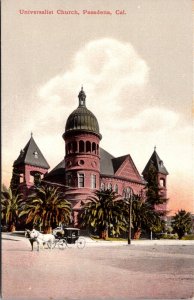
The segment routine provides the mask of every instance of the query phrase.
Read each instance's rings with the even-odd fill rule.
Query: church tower
[[[154,151],[149,160],[142,173],[145,180],[146,180],[147,177],[150,170],[154,168],[154,169],[156,173],[159,190],[159,194],[162,199],[167,199],[167,177],[169,173],[168,172],[164,165],[163,161],[161,160],[156,151],[156,147],[155,146]],[[158,209],[165,210],[166,210],[166,203],[160,205],[158,205]]]
[[[67,120],[63,137],[65,144],[65,184],[67,188],[66,193],[66,198],[71,201],[74,208],[75,209],[80,207],[80,202],[86,200],[95,190],[100,188],[100,165],[99,144],[102,137],[99,131],[99,127],[97,119],[91,111],[86,108],[86,95],[82,87],[78,97],[78,107],[69,116]]]
[[[33,138],[32,133],[30,139],[24,148],[20,151],[20,155],[18,157],[14,162],[13,166],[13,170],[11,182],[11,186],[12,190],[19,190],[19,191],[24,193],[24,196],[27,195],[29,189],[38,183],[43,176],[47,172],[50,167],[47,162]]]

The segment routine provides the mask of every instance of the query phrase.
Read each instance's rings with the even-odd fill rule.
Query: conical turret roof
[[[23,165],[21,164],[26,164],[42,168],[47,169],[51,168],[50,167],[43,155],[39,148],[35,142],[32,135],[31,136],[31,137],[27,144],[26,145],[23,150],[21,150],[19,157],[16,159],[13,165],[14,166]]]
[[[167,175],[169,174],[163,163],[163,162],[158,155],[156,151],[156,149],[154,149],[154,151],[147,164],[144,169],[142,173],[144,175],[149,171],[150,165],[154,165],[157,171],[162,174]]]

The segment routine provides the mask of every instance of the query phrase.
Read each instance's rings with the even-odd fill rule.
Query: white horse
[[[33,246],[34,242],[37,242],[35,238],[31,238],[30,235],[31,231],[29,229],[25,229],[25,237],[29,239],[32,249],[33,252]]]
[[[38,245],[37,249],[39,252],[40,248],[40,246],[41,244],[44,249],[44,245],[47,244],[50,249],[52,249],[53,244],[54,246],[55,238],[53,234],[43,234],[38,231],[34,229],[29,233],[29,236],[30,242],[32,246],[32,251],[33,249],[33,244],[32,244],[35,240],[37,243],[37,247]]]

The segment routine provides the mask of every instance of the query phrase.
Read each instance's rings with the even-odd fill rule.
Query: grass
[[[191,235],[187,235],[182,238],[182,240],[194,240],[194,234],[189,234]]]
[[[107,241],[125,241],[127,240],[123,238],[109,237],[105,240]],[[91,235],[91,239],[92,238],[96,240],[100,240],[104,241],[104,239],[99,238],[99,236]]]
[[[109,237],[105,240],[107,241],[128,241],[126,240],[128,239],[124,238]],[[190,234],[190,235],[185,236],[181,239],[184,240],[194,240],[194,234]],[[178,235],[177,238],[175,235],[175,237],[173,236],[167,235],[160,238],[161,239],[178,239]],[[104,241],[104,239],[99,238],[99,236],[93,235],[91,235],[91,239],[92,238],[96,240]],[[141,241],[141,238],[140,239]]]

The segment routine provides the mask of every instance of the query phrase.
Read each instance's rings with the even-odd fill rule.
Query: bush
[[[161,239],[178,239],[178,236],[175,232],[175,234],[168,234],[166,233],[161,235]]]
[[[187,235],[182,238],[182,240],[194,240],[194,235],[192,234],[188,235]]]

